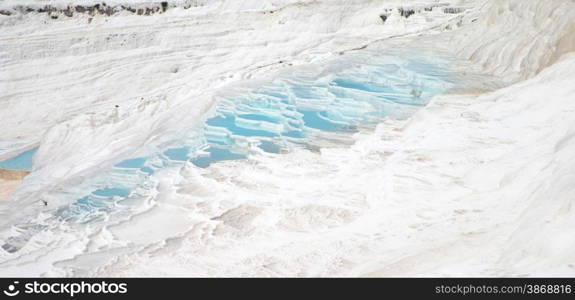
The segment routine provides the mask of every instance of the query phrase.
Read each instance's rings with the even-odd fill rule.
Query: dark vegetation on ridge
[[[428,6],[416,7],[398,7],[397,11],[399,15],[405,18],[408,18],[413,15],[424,12],[432,12],[436,8],[443,7],[442,12],[448,14],[458,14],[464,12],[466,9],[462,7],[445,7],[450,5],[447,3],[439,3]],[[385,9],[383,14],[378,15],[384,24],[395,9]]]
[[[35,6],[16,5],[10,9],[4,9],[0,10],[0,15],[10,16],[17,13],[26,14],[35,12],[38,13],[46,13],[51,19],[57,19],[60,15],[68,17],[72,17],[76,14],[86,14],[91,16],[102,15],[111,16],[123,11],[126,11],[136,15],[147,16],[165,12],[171,7],[176,7],[176,4],[170,5],[169,1],[163,1],[159,2],[151,2],[142,4],[126,5],[108,5],[104,2],[87,5],[69,5],[65,7],[60,7],[51,5]],[[202,5],[197,3],[189,3],[180,5],[185,9]]]

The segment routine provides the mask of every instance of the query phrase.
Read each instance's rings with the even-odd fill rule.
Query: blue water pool
[[[168,146],[156,152],[123,157],[110,169],[92,176],[86,176],[76,184],[52,189],[48,198],[70,203],[57,209],[53,217],[69,224],[85,224],[108,220],[114,216],[126,217],[135,213],[157,195],[159,179],[172,174],[179,174],[179,168],[188,163],[200,168],[209,168],[223,161],[247,160],[256,155],[275,155],[281,160],[281,154],[296,148],[308,149],[314,151],[322,147],[341,146],[353,142],[352,133],[372,129],[385,118],[403,118],[426,105],[433,96],[442,93],[454,83],[445,67],[448,63],[437,57],[427,57],[413,51],[398,50],[384,53],[362,51],[353,55],[348,55],[320,64],[295,67],[255,86],[243,86],[218,97],[214,112],[207,117],[199,131],[194,128],[186,137],[174,136]],[[33,149],[0,163],[0,168],[23,170],[31,170],[33,157],[38,149]],[[17,251],[34,232],[40,232],[44,225],[33,225],[25,233],[8,238],[2,248],[12,252]]]
[[[71,205],[59,211],[59,215],[66,219],[72,219],[84,222],[102,216],[102,212],[108,212],[124,199],[134,199],[142,196],[139,192],[153,187],[149,177],[164,169],[180,166],[187,162],[201,168],[207,168],[219,162],[246,159],[263,152],[274,154],[288,152],[293,148],[317,149],[334,143],[360,130],[372,128],[385,118],[398,118],[411,114],[418,108],[427,104],[431,97],[446,90],[450,85],[449,73],[442,67],[423,58],[406,57],[372,54],[345,58],[331,63],[329,72],[321,70],[324,66],[314,66],[312,71],[306,69],[287,73],[248,89],[244,88],[219,99],[214,113],[204,121],[203,129],[190,139],[180,139],[158,153],[147,156],[128,157],[115,165],[111,171],[87,182],[85,188],[79,188],[77,200]],[[26,153],[24,158],[14,159],[21,163],[34,153]]]
[[[145,162],[146,164],[147,159],[146,157],[142,157],[140,158],[128,159],[121,162],[116,165],[116,167],[121,168],[134,168],[138,169],[144,167]]]

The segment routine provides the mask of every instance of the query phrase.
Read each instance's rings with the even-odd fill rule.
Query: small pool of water
[[[272,80],[254,87],[239,90],[227,96],[221,96],[214,114],[205,121],[203,130],[196,138],[189,141],[180,141],[178,146],[165,149],[161,153],[147,157],[129,158],[117,164],[114,169],[97,188],[86,197],[100,197],[117,198],[128,197],[150,175],[162,169],[180,165],[188,161],[200,168],[206,168],[215,163],[232,160],[247,159],[261,151],[274,154],[289,152],[292,147],[303,147],[314,149],[328,145],[328,141],[334,141],[334,133],[340,138],[346,134],[351,141],[351,134],[363,128],[372,128],[386,117],[396,118],[411,114],[418,108],[427,104],[432,97],[448,88],[449,74],[443,67],[432,63],[421,57],[407,57],[369,53],[364,55],[349,56],[327,66],[315,66],[283,74]]]
[[[160,172],[174,170],[189,162],[200,168],[206,168],[223,161],[246,159],[264,152],[278,155],[276,159],[281,159],[281,154],[296,148],[315,149],[352,143],[352,133],[373,128],[385,118],[402,118],[408,116],[428,103],[432,97],[443,92],[453,84],[446,62],[434,57],[430,58],[400,51],[393,53],[378,53],[366,51],[356,55],[346,55],[322,65],[318,64],[287,71],[264,83],[250,87],[242,87],[219,97],[214,113],[205,120],[202,130],[184,138],[175,139],[171,145],[157,153],[144,156],[127,157],[109,170],[75,185],[52,191],[50,196],[60,199],[69,199],[70,204],[59,208],[54,217],[70,224],[87,224],[109,219],[114,214],[126,216],[137,210],[138,205],[142,206],[157,188],[157,176],[165,176]],[[8,160],[0,162],[0,168],[23,170],[32,170],[32,157],[38,149],[33,149]],[[2,247],[16,251],[24,238],[5,243]]]
[[[6,160],[0,162],[0,168],[4,169],[17,170],[31,171],[33,166],[33,157],[39,148],[35,148],[30,150],[23,152],[16,156]]]
[[[432,97],[446,90],[451,84],[449,72],[439,63],[431,63],[427,58],[415,56],[408,57],[401,53],[395,54],[365,53],[339,58],[325,65],[315,65],[280,74],[275,78],[257,86],[239,88],[219,98],[214,113],[205,120],[202,131],[190,138],[174,141],[173,145],[155,154],[128,158],[118,163],[109,171],[87,180],[80,185],[53,196],[58,197],[75,197],[71,204],[58,210],[57,215],[67,221],[83,223],[99,220],[124,203],[132,203],[131,200],[145,197],[146,192],[156,188],[151,176],[155,176],[162,170],[180,166],[187,162],[201,168],[208,168],[217,162],[246,159],[264,152],[278,155],[299,147],[310,149],[341,145],[342,138],[352,142],[352,133],[365,129],[373,128],[385,118],[399,118],[407,116],[427,104]],[[9,160],[0,163],[0,167],[30,170],[32,166],[32,157],[37,149],[33,149]]]

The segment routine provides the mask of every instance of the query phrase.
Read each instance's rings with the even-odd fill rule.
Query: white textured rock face
[[[98,173],[130,154],[134,156],[161,148],[163,144],[200,124],[214,103],[213,95],[229,85],[241,85],[245,80],[272,78],[279,69],[329,60],[332,56],[368,45],[380,50],[402,35],[420,47],[438,49],[470,62],[453,68],[468,73],[480,71],[494,77],[482,84],[462,75],[465,94],[440,95],[409,120],[384,122],[373,132],[358,133],[352,146],[315,151],[297,150],[279,157],[259,156],[250,161],[217,164],[204,171],[190,165],[160,174],[157,190],[146,211],[93,232],[82,226],[36,232],[19,251],[0,253],[0,275],[133,276],[430,276],[574,275],[575,239],[568,229],[573,227],[575,107],[575,76],[574,35],[575,5],[573,1],[500,0],[486,1],[205,1],[196,7],[182,0],[164,12],[142,17],[125,10],[111,16],[82,14],[54,19],[44,13],[0,15],[0,121],[0,156],[40,142],[33,172],[10,198],[0,202],[2,242],[19,235],[7,226],[31,220],[44,225],[56,208],[37,206],[38,197],[48,197],[52,206],[65,205],[54,194]],[[406,19],[396,8],[415,11]],[[67,1],[51,1],[55,7],[67,7]],[[0,8],[11,9],[13,3],[5,1]],[[131,5],[150,5],[130,0]]]
[[[486,1],[482,9],[482,16],[477,18],[474,24],[461,33],[456,33],[460,38],[453,37],[450,44],[461,57],[471,60],[479,64],[488,72],[499,76],[508,83],[531,77],[555,61],[562,55],[573,50],[575,45],[575,28],[572,20],[575,15],[573,8],[573,1],[566,0],[542,1],[531,0],[523,1]]]

